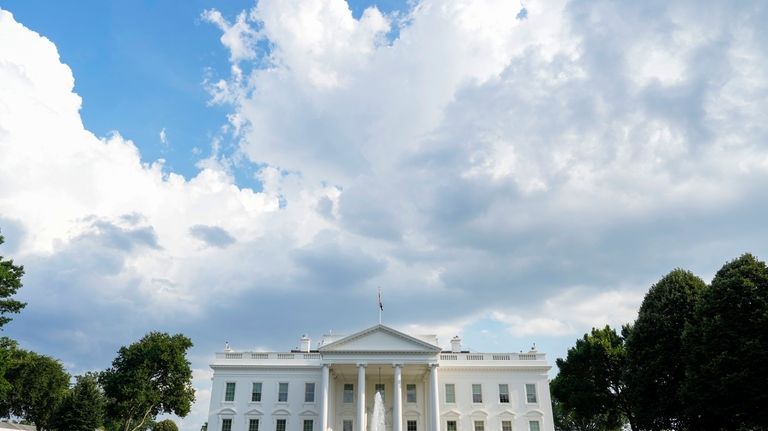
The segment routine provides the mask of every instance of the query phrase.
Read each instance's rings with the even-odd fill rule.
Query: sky
[[[26,348],[59,358],[71,374],[108,368],[118,349],[154,330],[187,334],[195,345],[189,353],[198,398],[190,415],[179,422],[183,430],[199,430],[206,418],[210,396],[210,360],[228,342],[236,350],[288,350],[306,333],[316,342],[326,332],[351,333],[378,323],[377,289],[382,288],[385,324],[409,333],[435,333],[444,347],[455,334],[475,351],[521,351],[535,346],[553,363],[590,327],[631,323],[648,288],[673,268],[686,268],[708,281],[723,264],[748,251],[765,260],[768,253],[768,10],[766,2],[501,0],[351,2],[336,0],[186,1],[80,1],[0,0],[0,231],[5,237],[0,254],[24,265],[27,274],[17,297],[29,304],[2,332]]]

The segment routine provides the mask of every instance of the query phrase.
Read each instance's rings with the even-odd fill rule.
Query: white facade
[[[311,350],[309,340],[302,337],[299,349],[288,352],[237,352],[229,350],[217,354],[211,366],[214,371],[208,425],[208,431],[370,431],[366,420],[371,417],[375,392],[382,387],[387,431],[554,431],[547,373],[550,368],[543,353],[481,353],[461,351],[459,339],[453,339],[451,350],[442,351],[435,336],[411,336],[380,324],[349,336],[325,336],[317,350]]]

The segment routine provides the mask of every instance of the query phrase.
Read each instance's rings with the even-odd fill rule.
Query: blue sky
[[[151,2],[54,2],[0,0],[0,228],[7,240],[0,252],[24,264],[27,272],[19,297],[30,305],[3,331],[25,347],[60,358],[72,373],[107,368],[117,349],[153,329],[189,334],[198,401],[182,429],[198,430],[208,409],[210,358],[227,340],[236,349],[290,349],[304,332],[316,340],[326,331],[352,332],[377,322],[376,291],[384,288],[385,323],[409,332],[437,333],[443,344],[458,333],[473,350],[520,351],[535,343],[553,361],[590,327],[631,322],[649,285],[674,268],[683,266],[708,280],[723,263],[747,251],[765,259],[768,167],[768,9],[764,3],[634,2],[543,0],[522,3],[505,0],[346,3],[341,0],[298,0]]]
[[[227,76],[229,67],[228,56],[218,40],[220,33],[217,28],[201,19],[202,11],[215,8],[230,17],[252,6],[252,2],[243,0],[223,2],[204,0],[178,2],[86,0],[75,4],[51,1],[7,0],[2,4],[22,22],[55,42],[62,60],[73,69],[76,76],[75,91],[84,99],[81,114],[86,127],[100,137],[117,130],[140,148],[143,161],[151,162],[160,158],[167,160],[167,169],[190,178],[197,173],[196,163],[202,154],[209,155],[211,140],[218,135],[223,138],[223,151],[233,151],[235,145],[220,129],[227,121],[227,110],[220,106],[208,104],[209,95],[202,84],[204,80]],[[254,166],[244,161],[233,170],[238,185],[260,188],[259,182],[254,178]],[[405,1],[385,1],[374,4],[383,12],[388,13],[409,9]],[[365,2],[351,2],[348,6],[357,18],[369,4]],[[161,142],[160,132],[166,130],[167,143]]]

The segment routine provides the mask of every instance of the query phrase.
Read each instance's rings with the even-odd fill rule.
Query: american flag
[[[381,297],[381,289],[379,286],[378,293],[378,304],[381,311],[383,311],[383,305]]]

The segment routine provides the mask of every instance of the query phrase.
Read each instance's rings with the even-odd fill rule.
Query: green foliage
[[[124,431],[131,431],[140,429],[150,420],[162,413],[173,413],[182,417],[189,413],[194,397],[194,390],[191,385],[192,373],[189,362],[186,358],[186,352],[192,345],[191,340],[182,334],[170,335],[165,333],[151,332],[134,344],[120,349],[110,368],[101,374],[100,380],[107,398],[107,416]]]
[[[6,337],[0,337],[0,400],[4,400],[9,391],[12,389],[12,384],[6,380],[6,373],[11,363],[11,360],[13,353],[17,346],[15,341]]]
[[[554,420],[554,426],[556,431],[621,431],[623,423],[621,416],[617,412],[600,413],[588,418],[580,416],[573,410],[569,410],[561,403],[554,398],[552,404]]]
[[[103,424],[103,420],[105,404],[104,396],[98,383],[97,374],[88,374],[78,376],[76,385],[67,393],[59,407],[54,424],[54,428],[60,431],[93,431]]]
[[[175,422],[169,419],[166,419],[156,423],[152,429],[152,431],[178,431],[178,428]]]
[[[636,423],[640,429],[655,430],[680,429],[684,427],[684,408],[681,396],[683,382],[685,377],[685,365],[681,359],[684,355],[682,337],[685,326],[693,317],[695,307],[706,285],[701,279],[690,272],[680,269],[675,269],[653,286],[646,295],[640,308],[638,317],[626,342],[628,364],[626,380],[631,395]]]
[[[121,422],[117,422],[109,417],[105,415],[104,426],[104,431],[123,431],[123,424]],[[132,428],[136,431],[152,431],[152,430],[156,423],[153,419],[147,419],[144,423]]]
[[[631,427],[635,430],[631,406],[626,393],[626,385],[624,379],[624,373],[626,366],[626,351],[624,345],[624,336],[618,334],[608,326],[602,329],[592,329],[591,334],[585,334],[582,339],[577,340],[576,345],[568,350],[566,359],[558,358],[556,362],[560,372],[550,385],[552,396],[573,422],[581,425],[603,421],[610,427],[614,418],[624,417],[628,419]],[[626,327],[624,333],[630,330]]]
[[[768,270],[765,263],[746,253],[737,259],[726,264],[718,271],[709,288],[704,291],[696,307],[692,322],[686,326],[683,341],[687,352],[686,363],[686,380],[683,390],[683,396],[691,422],[691,429],[712,430],[768,430],[768,392],[764,386],[768,379]]]
[[[65,395],[68,388],[69,376],[58,361],[49,357],[18,349],[13,349],[11,355],[5,377],[12,387],[0,401],[0,416],[14,415],[35,423],[38,430],[50,430],[58,407]]]
[[[12,260],[5,260],[0,254],[0,329],[12,319],[5,315],[11,313],[17,313],[27,304],[10,298],[22,286],[21,279],[24,273],[23,266],[14,265]],[[4,241],[4,237],[0,234],[0,246]]]

